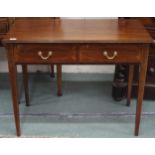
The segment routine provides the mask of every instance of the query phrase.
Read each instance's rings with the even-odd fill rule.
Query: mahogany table
[[[17,19],[12,27],[6,36],[3,40],[3,44],[4,44],[7,50],[9,69],[9,73],[11,82],[12,94],[12,98],[14,113],[17,137],[21,135],[20,124],[18,98],[17,78],[16,65],[19,64],[58,64],[59,67],[62,64],[119,64],[121,63],[130,64],[130,70],[128,93],[128,102],[130,102],[131,85],[132,81],[133,67],[134,64],[139,64],[140,69],[139,74],[139,83],[137,103],[135,123],[135,135],[137,136],[139,132],[141,114],[145,80],[148,60],[149,46],[152,41],[152,39],[144,28],[139,21],[135,20],[131,20],[103,19],[105,20],[97,19],[63,19],[53,20],[45,19],[41,20],[33,19],[27,20],[21,19]],[[59,88],[61,88],[61,76],[59,76]],[[60,68],[57,75],[61,75]]]

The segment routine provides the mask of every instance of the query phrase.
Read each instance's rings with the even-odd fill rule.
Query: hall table
[[[152,39],[144,28],[139,21],[135,20],[115,19],[62,19],[54,20],[47,18],[41,20],[35,19],[24,20],[24,18],[18,18],[15,22],[10,30],[3,40],[3,44],[4,44],[7,50],[9,70],[10,79],[11,83],[12,94],[12,98],[17,136],[21,136],[19,111],[18,98],[17,77],[16,64],[59,64],[57,65],[65,64],[120,64],[122,63],[130,65],[129,83],[128,94],[129,95],[128,99],[130,102],[130,97],[131,89],[130,85],[132,81],[133,65],[135,64],[139,64],[139,87],[138,92],[136,112],[135,123],[135,135],[138,136],[141,116],[143,96],[144,92],[144,87],[146,75],[148,58],[149,46],[152,41]],[[58,81],[61,82],[61,76]]]

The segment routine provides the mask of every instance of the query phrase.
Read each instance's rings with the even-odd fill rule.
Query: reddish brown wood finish
[[[134,69],[134,65],[129,65],[129,70],[128,83],[128,88],[127,101],[127,106],[130,106],[131,100],[132,84],[133,80]]]
[[[148,43],[152,42],[152,40],[149,35],[146,31],[143,26],[139,21],[135,20],[127,20],[107,19],[103,20],[89,19],[78,20],[66,19],[61,19],[61,20],[45,18],[41,20],[39,19],[33,19],[25,20],[20,18],[19,21],[17,18],[16,20],[10,31],[3,41],[6,43]],[[14,40],[10,40],[10,38],[12,39]],[[15,38],[16,40],[13,39]]]
[[[30,63],[35,64],[39,63],[48,64],[73,64],[77,64],[81,63],[88,64],[131,63],[129,64],[135,63],[140,64],[140,72],[139,87],[137,105],[136,115],[135,130],[135,135],[138,135],[140,122],[141,113],[144,88],[148,58],[149,45],[152,41],[152,39],[141,24],[136,20],[68,20],[51,20],[47,19],[39,20],[29,20],[29,22],[22,19],[23,20],[17,20],[12,28],[8,34],[3,41],[6,46],[12,47],[8,49],[8,56],[10,76],[12,87],[12,93],[17,135],[20,136],[20,125],[18,103],[16,76],[15,68],[18,63],[24,64],[28,64]],[[57,65],[58,73],[58,95],[62,94],[60,89],[61,87],[61,65]],[[103,53],[102,51],[107,50],[108,56],[112,57],[114,51],[117,51],[118,53],[117,57],[111,59],[103,57]],[[43,56],[46,57],[49,53],[49,51],[53,51],[53,54],[45,60],[41,60],[38,55],[38,51],[42,51]],[[132,80],[131,75],[129,84]]]
[[[54,45],[47,44],[43,44],[39,45],[35,44],[28,44],[24,45],[18,45],[15,53],[14,54],[14,58],[16,63],[18,64],[22,63],[37,64],[47,64],[54,63],[52,64],[59,63],[64,63],[68,62],[71,63],[75,63],[76,61],[76,53],[75,46],[71,45],[62,45],[52,44]],[[45,60],[41,58],[42,57],[37,54],[40,52],[42,52],[42,56],[44,57],[48,57],[49,52],[52,52],[52,54],[49,58]]]
[[[7,47],[8,53],[7,51],[8,59],[8,63],[10,78],[12,93],[12,97],[13,105],[14,115],[16,128],[16,132],[17,136],[20,136],[21,134],[20,125],[19,110],[19,99],[18,94],[17,79],[17,68],[15,64],[14,63],[13,58],[14,46],[12,45],[8,45]]]
[[[23,80],[24,88],[25,96],[26,106],[29,106],[29,89],[28,76],[27,65],[23,64],[22,66],[23,76]]]
[[[96,44],[89,44],[81,46],[80,45],[79,54],[79,62],[82,63],[100,63],[98,64],[107,63],[136,63],[140,62],[141,58],[141,46],[137,44],[136,45],[122,44],[124,45],[116,44],[100,44],[102,45]],[[117,52],[117,55],[112,59],[111,60],[107,58],[110,57],[110,58],[115,54],[113,53]],[[104,55],[104,52],[107,52],[108,56],[108,57]]]
[[[146,77],[147,68],[148,58],[149,52],[149,48],[144,46],[143,50],[142,48],[143,52],[143,58],[141,63],[140,64],[139,80],[138,87],[138,93],[137,104],[136,113],[135,128],[135,136],[138,136],[139,132],[140,121],[142,108],[142,104],[144,93],[144,89]]]

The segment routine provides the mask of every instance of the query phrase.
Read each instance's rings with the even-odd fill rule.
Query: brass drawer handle
[[[51,55],[52,57],[53,52],[51,51],[49,51],[47,56],[43,56],[43,55],[42,51],[38,51],[38,57],[39,55],[42,60],[47,60]]]
[[[117,51],[114,51],[113,55],[111,56],[109,56],[107,51],[104,51],[103,54],[107,59],[112,60],[118,55]]]

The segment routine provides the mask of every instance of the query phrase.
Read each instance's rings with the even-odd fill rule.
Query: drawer
[[[128,45],[111,44],[107,44],[103,45],[94,44],[92,45],[81,45],[79,49],[79,59],[80,63],[131,63],[140,62],[141,58],[142,60],[142,55],[140,49],[140,45],[132,45],[126,44]]]
[[[33,64],[37,63],[41,64],[54,63],[75,63],[76,61],[76,47],[72,45],[68,45],[46,44],[35,44],[25,45],[21,44],[23,45],[18,45],[16,50],[14,53],[14,58],[16,63],[28,63]]]

